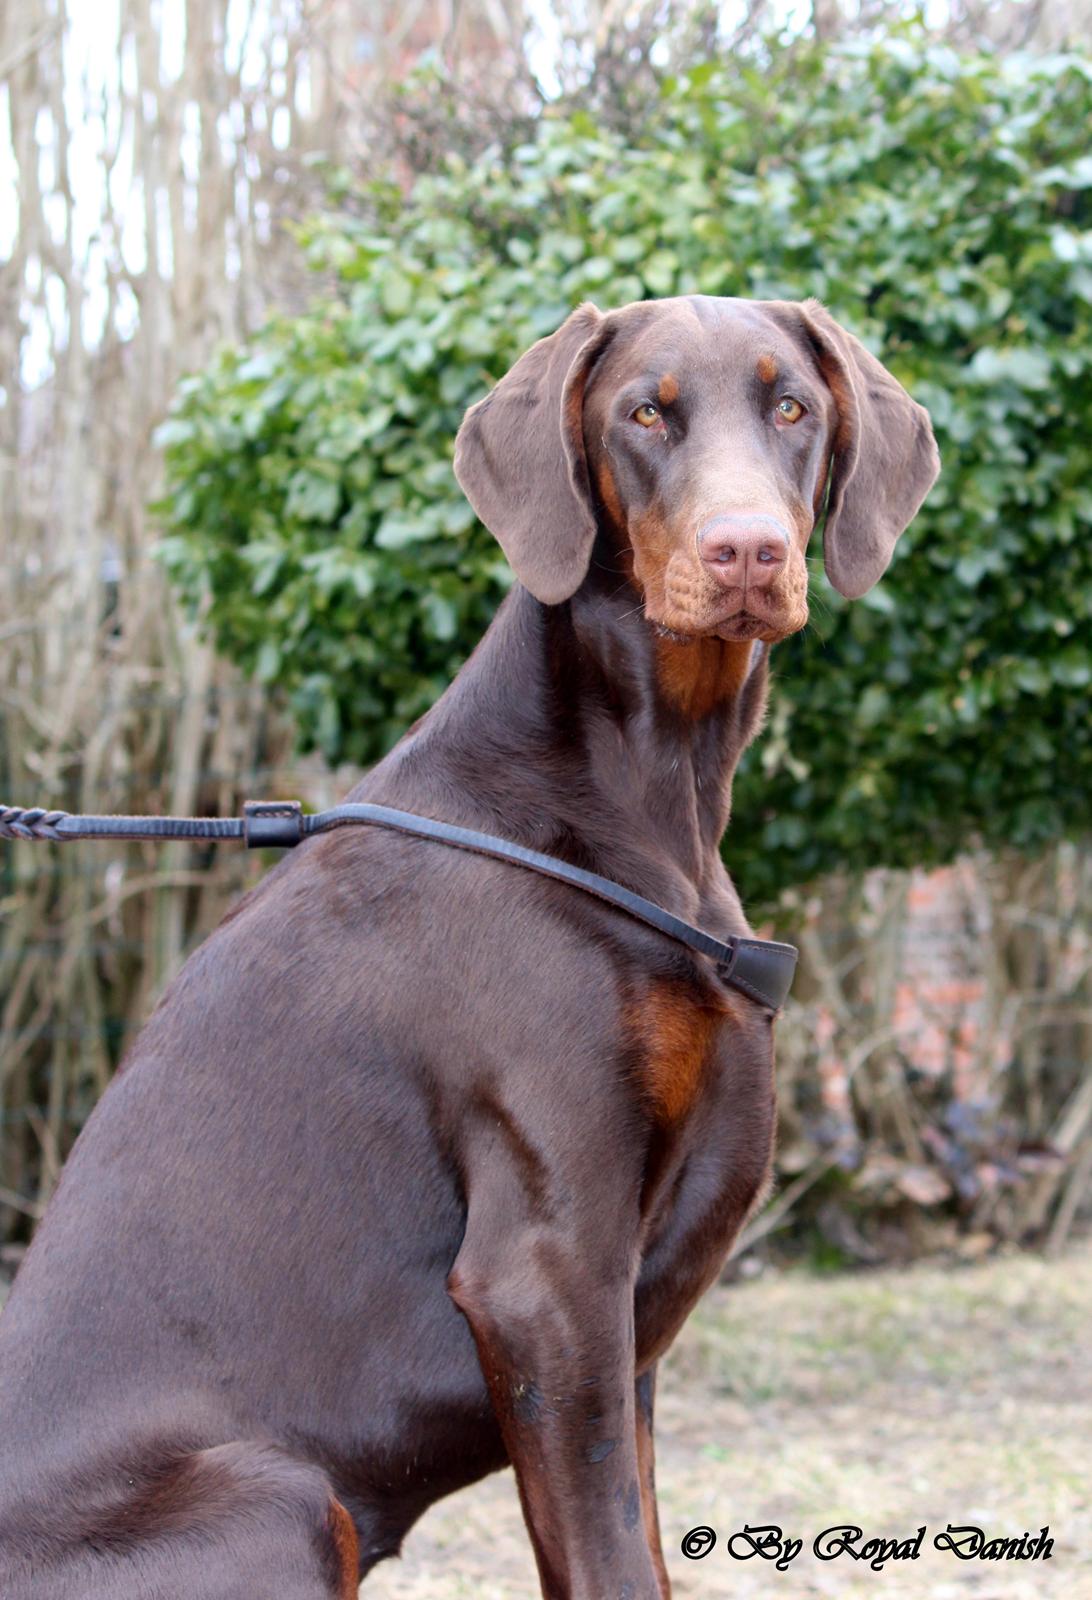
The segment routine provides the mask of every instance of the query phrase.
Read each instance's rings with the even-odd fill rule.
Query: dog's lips
[[[683,630],[657,619],[649,618],[659,636],[675,643],[691,643],[703,638],[718,638],[727,642],[744,642],[758,638],[776,639],[782,636],[770,622],[745,611],[739,611],[719,620],[712,620],[704,627],[690,626]]]
[[[720,622],[714,629],[716,636],[729,641],[741,641],[752,640],[759,637],[770,628],[770,623],[746,611],[740,611]]]

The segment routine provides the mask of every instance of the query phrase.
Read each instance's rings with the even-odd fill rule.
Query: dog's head
[[[614,561],[638,589],[648,620],[671,636],[777,640],[801,628],[808,618],[805,548],[826,501],[825,562],[829,579],[844,596],[859,597],[882,577],[900,536],[936,478],[939,463],[928,415],[858,340],[839,327],[818,302],[763,302],[695,296],[634,304],[603,314],[590,304],[576,310],[557,332],[533,346],[464,420],[456,443],[455,472],[475,511],[497,537],[521,582],[541,601],[553,604],[571,598],[586,577],[598,531],[614,542]]]

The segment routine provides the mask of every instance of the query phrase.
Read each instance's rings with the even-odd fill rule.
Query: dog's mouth
[[[717,637],[731,642],[753,640],[769,633],[771,629],[770,621],[758,617],[747,611],[740,611],[718,623],[714,631]]]
[[[746,642],[761,638],[771,643],[784,636],[769,619],[764,619],[746,611],[740,611],[702,628],[682,630],[650,618],[658,636],[677,644],[690,644],[704,638],[718,638],[726,642]]]

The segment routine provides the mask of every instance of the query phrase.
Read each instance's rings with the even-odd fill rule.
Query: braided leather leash
[[[41,805],[0,805],[0,838],[45,838],[55,845],[63,845],[73,838],[247,838],[247,821],[239,816],[84,816],[70,811],[48,811]]]
[[[90,816],[36,807],[0,806],[0,839],[43,840],[58,843],[82,839],[114,838],[119,839],[224,839],[245,838],[245,820],[241,818],[224,819],[130,816]]]
[[[0,838],[65,842],[82,839],[160,840],[243,839],[249,848],[290,848],[310,836],[348,825],[376,825],[519,865],[584,890],[714,961],[720,979],[772,1011],[780,1010],[790,989],[797,958],[796,948],[788,944],[733,936],[722,941],[607,878],[504,839],[380,805],[350,802],[316,814],[304,814],[300,803],[292,801],[245,802],[242,818],[198,818],[82,815],[41,808],[0,807]]]

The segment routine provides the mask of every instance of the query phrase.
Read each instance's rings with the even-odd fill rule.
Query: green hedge
[[[302,243],[327,286],[304,315],[280,318],[183,385],[161,436],[167,463],[165,561],[189,601],[204,604],[217,645],[264,681],[285,686],[304,744],[339,760],[370,762],[437,696],[485,625],[509,578],[499,551],[473,518],[451,475],[452,440],[462,414],[527,346],[587,297],[604,307],[673,292],[823,299],[932,411],[944,462],[942,477],[877,591],[848,606],[814,573],[812,626],[776,652],[771,723],[741,771],[726,855],[753,901],[837,867],[937,862],[972,841],[1028,848],[1087,827],[1092,755],[1088,702],[1092,652],[1092,62],[1079,57],[967,57],[911,34],[877,45],[771,47],[760,64],[709,63],[666,83],[628,144],[583,113],[543,117],[534,140],[418,180],[409,196],[377,184],[365,194],[367,217],[328,216],[304,229]]]

